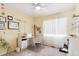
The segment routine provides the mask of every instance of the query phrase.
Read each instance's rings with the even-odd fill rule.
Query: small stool
[[[35,43],[36,47],[40,47],[41,45],[41,43]]]

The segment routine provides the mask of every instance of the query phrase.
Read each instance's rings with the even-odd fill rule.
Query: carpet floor
[[[66,56],[68,54],[61,52],[59,52],[59,49],[51,47],[45,46],[42,46],[38,47],[29,47],[26,49],[25,49],[18,53],[14,52],[12,52],[6,55],[7,56]]]

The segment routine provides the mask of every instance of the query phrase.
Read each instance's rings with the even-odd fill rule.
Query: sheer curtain
[[[48,20],[44,20],[43,23],[43,36],[48,36],[49,37],[53,36],[56,37],[54,36],[59,37],[66,36],[67,34],[67,17],[61,17],[57,18]]]

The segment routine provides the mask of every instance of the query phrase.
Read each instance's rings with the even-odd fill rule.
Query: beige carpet
[[[18,53],[14,52],[10,53],[11,54],[7,54],[7,56],[66,56],[66,54],[61,52],[59,52],[59,49],[46,46],[43,46],[39,47],[30,47]]]

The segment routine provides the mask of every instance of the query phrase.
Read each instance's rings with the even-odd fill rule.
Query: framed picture
[[[0,21],[0,30],[3,30],[5,28],[5,24],[4,21]]]
[[[19,22],[8,21],[8,29],[19,30]]]
[[[7,15],[8,20],[13,20],[13,17],[8,15],[8,17]]]
[[[1,16],[0,17],[0,21],[5,21],[7,19],[5,17]]]

